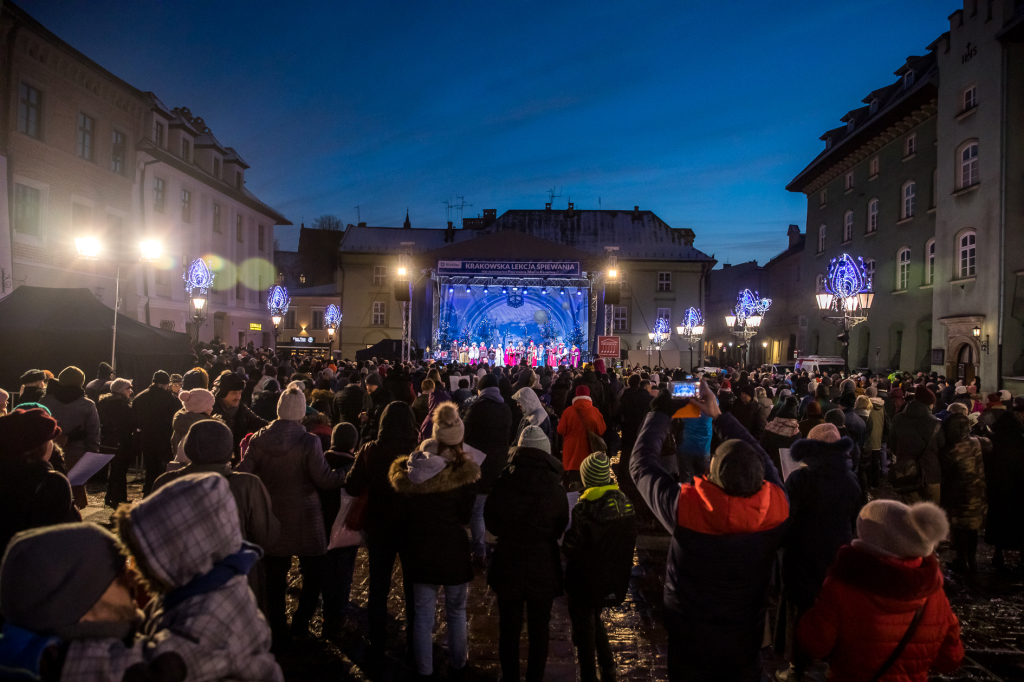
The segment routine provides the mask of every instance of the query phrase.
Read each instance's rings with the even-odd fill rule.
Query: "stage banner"
[[[528,260],[514,261],[490,260],[438,260],[437,271],[439,275],[458,276],[474,276],[481,275],[497,277],[543,277],[548,276],[577,277],[581,276],[581,269],[579,261],[532,261]]]
[[[616,336],[597,336],[597,344],[598,350],[597,355],[601,357],[620,358],[620,337]]]

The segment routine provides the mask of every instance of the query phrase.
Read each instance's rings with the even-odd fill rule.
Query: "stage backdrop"
[[[456,286],[453,293],[442,290],[442,305],[438,331],[434,339],[435,344],[446,333],[449,340],[483,342],[490,346],[500,342],[503,346],[521,341],[527,345],[531,339],[538,345],[542,342],[564,342],[567,346],[574,343],[584,351],[588,351],[588,298],[586,289],[566,288],[566,294],[559,293],[559,288],[550,288],[545,296],[539,288],[530,287],[524,294],[522,288],[516,293],[509,286],[507,294],[501,294],[501,287],[490,286],[486,295],[481,286],[473,286],[468,293],[464,287]]]

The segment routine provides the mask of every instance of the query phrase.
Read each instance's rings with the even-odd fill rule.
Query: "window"
[[[916,197],[916,182],[910,181],[903,186],[902,193],[903,200],[902,207],[901,219],[909,219],[914,216]]]
[[[671,330],[671,308],[657,308],[657,318],[666,320],[668,322],[668,326]]]
[[[612,317],[613,321],[613,329],[616,331],[628,331],[628,308],[625,306],[613,306],[613,313]]]
[[[263,225],[258,225],[258,248],[260,251],[264,250],[265,234],[265,229]]]
[[[977,106],[976,91],[976,86],[972,86],[964,90],[962,101],[963,106],[962,111],[965,112],[969,111]]]
[[[18,131],[31,137],[38,139],[42,139],[42,93],[37,89],[22,82],[19,89],[19,108]]]
[[[240,215],[236,215],[236,242],[243,242],[243,217]]]
[[[213,174],[215,178],[220,179],[221,177],[221,160],[215,157],[213,160]]]
[[[868,212],[867,233],[873,233],[877,231],[878,226],[879,202],[877,198],[870,201],[868,207]]]
[[[854,176],[853,172],[848,172],[845,177],[845,190],[852,190],[854,186]]]
[[[825,290],[825,276],[820,273],[816,277],[816,283],[815,285],[816,289],[816,293],[823,293]]]
[[[154,178],[154,210],[160,212],[164,212],[165,196],[165,181],[159,178]]]
[[[191,191],[183,189],[181,196],[181,220],[184,222],[191,222]]]
[[[374,266],[373,285],[385,285],[387,281],[387,266]]]
[[[305,274],[300,272],[299,277],[299,281],[302,285],[306,283],[306,278]]]
[[[37,237],[41,236],[41,191],[36,188],[21,184],[15,183],[14,187],[13,226],[15,230],[20,233]]]
[[[124,174],[125,170],[125,162],[126,148],[125,137],[121,132],[114,130],[112,134],[111,169],[114,173]]]
[[[236,281],[236,290],[235,294],[238,301],[243,301],[244,297],[244,285],[242,279],[238,278]]]
[[[95,120],[91,117],[83,113],[78,113],[78,120],[77,147],[77,155],[80,157],[90,161],[94,161],[94,142]]]
[[[286,313],[283,321],[283,325],[285,329],[296,329],[296,311],[292,310]]]
[[[827,202],[827,189],[825,189],[820,192],[820,206],[825,206]]]
[[[874,259],[869,259],[864,262],[865,267],[865,271],[871,280],[873,280],[875,272],[876,264]]]
[[[843,242],[848,242],[852,240],[854,218],[852,210],[848,210],[844,217]]]
[[[978,158],[978,142],[971,142],[962,147],[959,154],[960,164],[959,189],[963,189],[979,183]]]
[[[160,320],[160,328],[164,330],[173,331],[175,330],[176,323],[172,320]]]
[[[236,171],[235,180],[235,185],[236,189],[240,191],[242,188],[242,175],[241,171]]]
[[[213,224],[212,228],[214,233],[222,233],[221,220],[221,206],[215,202],[213,205]]]
[[[324,310],[311,310],[311,329],[315,331],[324,330]]]
[[[959,278],[975,277],[976,273],[976,233],[972,230],[963,234],[959,240]]]
[[[915,76],[914,71],[908,71],[904,76],[904,88],[910,88],[914,84]]]
[[[155,131],[154,140],[157,147],[162,148],[164,147],[165,131],[165,127],[164,123],[160,122],[155,122]]]
[[[903,248],[898,252],[897,263],[897,290],[904,290],[908,289],[911,252],[909,248]]]
[[[925,251],[926,253],[926,261],[925,284],[934,284],[935,252],[935,239],[933,238],[926,243]]]
[[[671,272],[658,272],[658,283],[657,290],[663,292],[671,291]]]
[[[825,251],[826,233],[826,224],[821,224],[818,229],[818,246],[817,253],[821,253]]]
[[[385,324],[386,312],[386,302],[373,302],[372,324],[378,326],[382,326]]]
[[[190,144],[188,139],[183,138],[182,141],[181,158],[187,161],[190,159]]]
[[[906,138],[905,145],[905,157],[908,157],[916,153],[916,134],[912,134]]]
[[[873,177],[879,175],[880,163],[879,157],[876,156],[869,161],[869,175]]]

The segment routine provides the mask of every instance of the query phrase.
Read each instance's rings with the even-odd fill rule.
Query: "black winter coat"
[[[359,415],[362,411],[365,392],[357,383],[350,383],[337,393],[334,400],[332,411],[332,423],[347,422],[355,425],[359,425]]]
[[[486,458],[481,465],[481,477],[477,484],[476,490],[477,494],[488,494],[495,480],[508,463],[509,435],[511,429],[512,415],[510,408],[503,401],[499,402],[482,396],[472,402],[467,409],[463,420],[465,428],[464,442],[486,454]]]
[[[791,458],[807,464],[792,473],[784,484],[790,500],[790,519],[783,543],[783,579],[785,594],[798,608],[806,610],[812,607],[830,566],[834,561],[840,547],[852,541],[857,516],[862,505],[861,490],[856,476],[850,469],[850,458],[855,447],[852,439],[844,438],[834,443],[805,439],[798,440],[791,446]]]
[[[48,462],[6,455],[0,456],[0,553],[14,535],[24,530],[57,524],[81,521],[81,516],[74,505],[70,483],[64,475],[53,470]]]
[[[1024,549],[1024,458],[1024,414],[1007,410],[995,423],[992,429],[992,450],[983,456],[987,489],[988,511],[985,539],[987,543],[1006,549]]]
[[[908,403],[903,411],[894,416],[890,430],[890,446],[897,461],[903,458],[917,459],[927,484],[936,484],[941,482],[941,466],[937,454],[944,444],[944,438],[940,423],[932,414],[929,406],[915,400]]]
[[[469,458],[455,465],[450,463],[437,474],[417,485],[408,478],[408,455],[393,461],[389,474],[392,486],[403,499],[406,512],[401,554],[405,579],[417,584],[458,585],[469,583],[473,577],[470,542],[464,527],[469,523],[475,499],[474,485],[480,476],[480,467]]]
[[[754,400],[745,403],[741,398],[733,405],[732,414],[736,419],[751,435],[756,440],[760,439],[767,423],[766,416],[761,408],[760,404]]]
[[[171,438],[173,434],[173,423],[174,415],[183,407],[179,398],[169,390],[162,389],[154,385],[150,386],[135,397],[132,403],[132,408],[142,441],[146,444],[155,443],[164,443],[169,449]]]
[[[627,496],[614,486],[588,489],[572,510],[572,525],[563,538],[562,551],[568,559],[566,567],[566,590],[572,600],[595,607],[616,606],[624,601],[631,576],[637,532],[635,511]]]
[[[341,495],[342,489],[335,490],[318,490],[324,521],[324,526],[328,541],[330,540],[330,533],[340,508]],[[324,453],[325,459],[333,471],[342,471],[346,477],[351,470],[355,461],[354,454],[329,450]]]
[[[569,522],[569,510],[566,492],[559,482],[563,471],[561,462],[543,450],[523,447],[516,449],[507,466],[494,483],[484,507],[485,527],[498,538],[488,571],[488,584],[502,597],[547,599],[559,596],[563,588],[562,566],[557,543]]]
[[[130,457],[132,453],[132,447],[135,430],[135,417],[131,406],[126,398],[122,394],[109,393],[101,396],[97,409],[101,425],[101,445],[107,454],[113,454],[123,457]]]
[[[650,392],[639,388],[628,387],[623,392],[618,404],[618,413],[621,425],[623,449],[630,448],[635,442],[641,426],[646,416],[650,411],[650,405],[652,398]]]
[[[240,455],[240,445],[245,436],[258,431],[268,425],[267,421],[259,417],[248,407],[240,403],[233,416],[229,415],[224,409],[221,402],[217,400],[212,411],[212,415],[219,415],[231,430],[233,435],[234,453],[236,460]]]

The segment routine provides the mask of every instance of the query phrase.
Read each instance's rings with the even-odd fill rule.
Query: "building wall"
[[[708,365],[721,365],[727,363],[746,362],[746,356],[741,357],[738,347],[742,342],[741,337],[734,336],[725,323],[725,316],[731,314],[736,305],[738,293],[745,288],[758,293],[763,297],[767,297],[768,277],[763,268],[753,261],[733,265],[727,264],[710,272],[705,313],[705,354],[708,358]],[[759,357],[755,354],[750,356],[752,363]]]
[[[780,365],[793,365],[793,351],[798,349],[797,341],[801,330],[807,327],[806,302],[801,295],[804,289],[802,270],[803,253],[799,251],[776,259],[765,265],[764,269],[768,277],[767,295],[773,302],[753,343],[757,358],[764,363]]]
[[[362,254],[342,253],[341,258],[340,283],[342,320],[339,349],[343,358],[354,359],[355,352],[385,339],[402,339],[401,304],[394,299],[393,284],[398,265],[398,256],[393,254]],[[373,307],[375,302],[385,304],[385,324],[373,324]],[[382,283],[374,284],[374,266],[382,266],[388,268],[386,277]]]
[[[681,323],[685,311],[690,307],[703,309],[703,264],[690,262],[634,261],[618,261],[623,281],[618,307],[627,307],[627,328],[613,328],[612,334],[619,336],[622,349],[633,350],[646,349],[650,342],[647,335],[652,331],[658,317],[658,309],[668,309],[671,332],[668,342],[663,345],[663,350],[688,351],[689,345],[676,334],[675,327]],[[667,291],[658,291],[659,273],[668,272],[671,278],[671,289]],[[699,353],[696,346],[694,352],[695,362]]]

